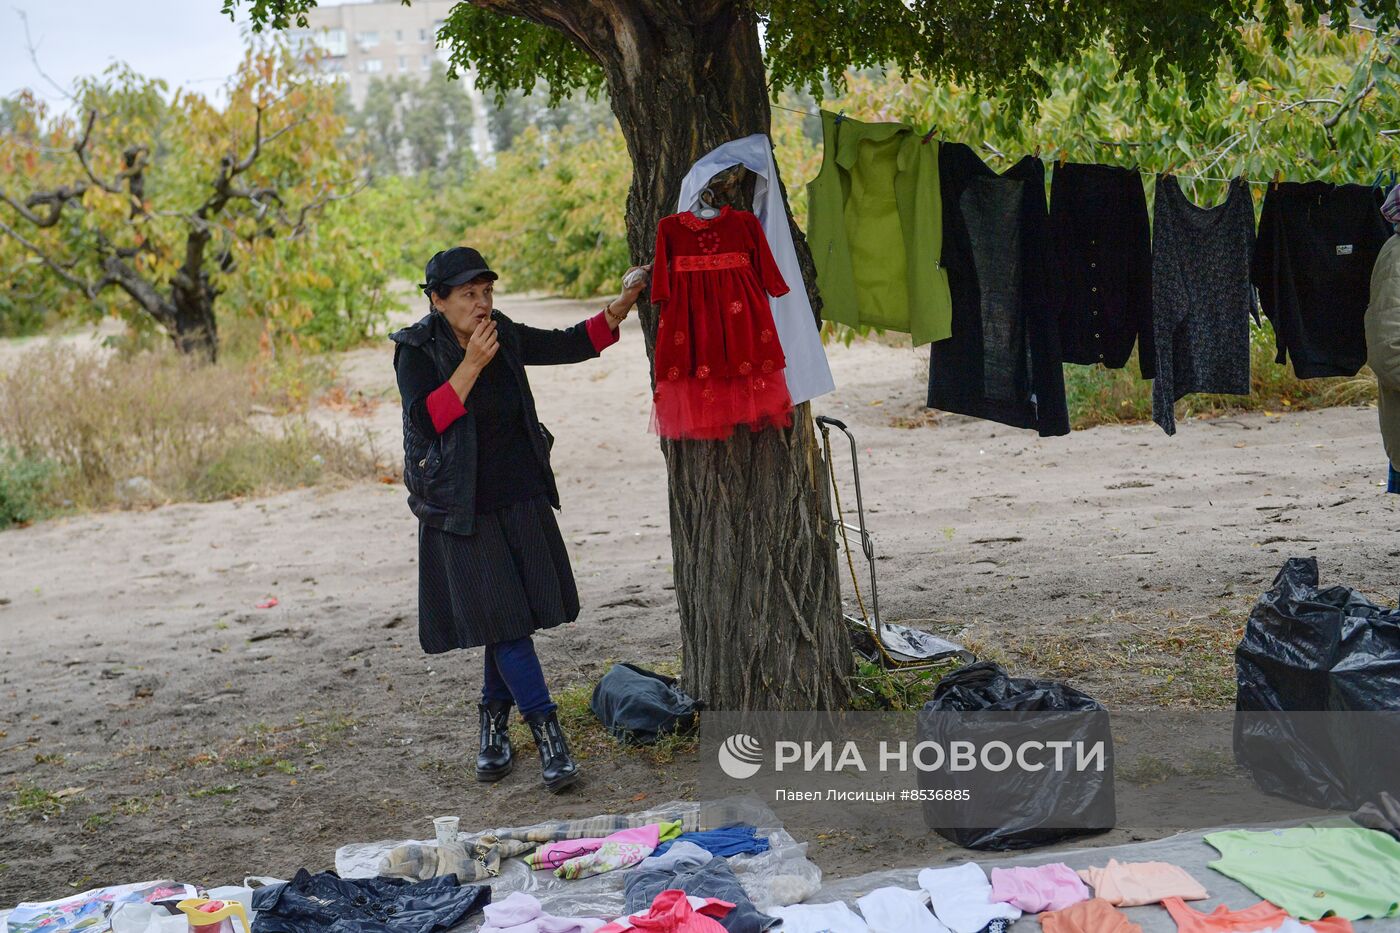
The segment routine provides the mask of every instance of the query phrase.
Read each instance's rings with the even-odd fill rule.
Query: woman
[[[538,745],[545,787],[552,793],[575,782],[580,775],[563,736],[531,638],[532,632],[575,620],[580,609],[568,556],[551,508],[560,507],[549,459],[553,438],[539,422],[524,366],[578,362],[595,357],[618,339],[618,326],[626,318],[646,283],[646,275],[627,276],[635,281],[593,318],[564,330],[544,330],[518,324],[493,309],[493,282],[498,278],[476,250],[458,247],[437,253],[427,264],[424,290],[430,301],[430,314],[390,337],[396,344],[394,363],[403,404],[404,476],[411,511],[419,518],[419,627],[421,647],[430,654],[485,645],[485,672],[479,713],[481,730],[476,779],[496,782],[511,771],[515,760],[507,732],[511,705],[518,706]]]
[[[1382,249],[1373,268],[1369,306],[1365,318],[1368,363],[1376,375],[1378,383],[1378,405],[1381,434],[1390,464],[1387,487],[1388,493],[1400,493],[1400,396],[1400,236],[1392,236]],[[1400,184],[1392,188],[1382,207],[1383,216],[1400,234]]]

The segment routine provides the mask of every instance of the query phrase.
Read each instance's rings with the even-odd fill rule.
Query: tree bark
[[[211,237],[207,229],[198,228],[187,233],[186,261],[175,274],[171,283],[171,296],[174,313],[173,326],[169,328],[174,343],[181,352],[199,355],[211,363],[217,359],[218,342],[217,325],[214,309],[215,290],[205,267],[205,253]]]
[[[167,295],[142,276],[117,253],[109,249],[102,261],[103,281],[121,289],[163,328],[178,351],[212,364],[217,359],[218,339],[214,302],[217,293],[203,267],[205,252],[210,236],[207,230],[196,229],[187,234],[185,261],[172,277]]]
[[[684,686],[719,709],[840,709],[848,705],[852,653],[841,613],[838,568],[830,518],[827,467],[820,454],[808,404],[802,404],[790,430],[738,431],[729,442],[661,441],[670,487],[670,513],[676,588],[682,631]],[[612,105],[635,167],[625,215],[633,262],[651,262],[657,222],[675,209],[681,181],[695,161],[717,145],[753,133],[769,133],[771,116],[756,22],[732,2],[596,3],[603,16],[569,21],[568,30],[603,64]],[[653,358],[657,312],[644,302],[640,314],[648,357]],[[809,293],[814,291],[811,260],[798,233]]]

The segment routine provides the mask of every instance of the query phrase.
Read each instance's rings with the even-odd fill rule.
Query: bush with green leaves
[[[53,465],[45,459],[24,456],[11,447],[0,447],[0,530],[12,525],[30,523],[43,515],[42,507],[53,470]]]

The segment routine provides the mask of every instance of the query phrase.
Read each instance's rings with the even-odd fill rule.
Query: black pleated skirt
[[[467,537],[419,523],[419,634],[423,651],[432,654],[520,638],[576,619],[579,613],[578,593],[565,546],[548,498],[540,496],[476,517],[476,533]]]

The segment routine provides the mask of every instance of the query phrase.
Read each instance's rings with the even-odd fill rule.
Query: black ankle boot
[[[508,729],[511,706],[509,702],[494,701],[490,703],[479,703],[480,725],[480,749],[476,759],[476,781],[493,782],[501,779],[511,772],[514,764],[512,747],[508,735]]]
[[[555,712],[531,714],[525,717],[540,752],[543,781],[546,789],[553,793],[576,782],[580,774],[578,768],[571,756]]]

